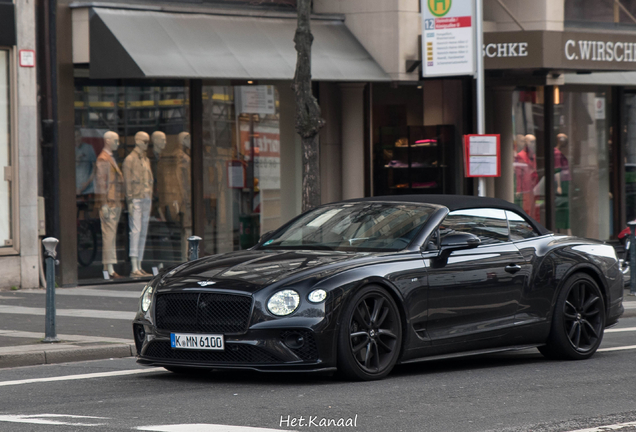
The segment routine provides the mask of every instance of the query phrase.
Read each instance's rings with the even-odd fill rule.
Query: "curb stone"
[[[72,349],[42,349],[41,351],[4,354],[0,355],[0,368],[5,368],[59,363],[117,358],[131,357],[135,355],[136,351],[134,343],[130,344],[110,344],[97,346],[70,348]]]

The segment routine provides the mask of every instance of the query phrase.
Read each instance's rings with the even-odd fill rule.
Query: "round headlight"
[[[296,310],[300,302],[300,296],[295,290],[284,290],[276,293],[269,300],[267,306],[271,313],[278,316],[285,316],[290,314]]]
[[[150,307],[152,298],[153,288],[152,286],[148,286],[144,291],[142,295],[141,303],[141,307],[143,312],[147,312]]]
[[[308,297],[308,300],[313,303],[318,303],[322,302],[326,299],[327,295],[326,291],[322,289],[318,289],[311,292]]]

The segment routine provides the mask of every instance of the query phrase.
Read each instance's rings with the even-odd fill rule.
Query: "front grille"
[[[234,344],[226,344],[226,351],[186,350],[171,349],[170,342],[166,341],[153,341],[149,346],[143,356],[154,359],[175,360],[180,360],[192,362],[211,363],[255,364],[262,364],[281,363],[281,361],[263,349],[252,345]]]
[[[155,310],[156,325],[158,329],[173,331],[224,333],[222,334],[240,333],[246,331],[249,322],[252,300],[250,296],[213,293],[169,293],[157,295]]]
[[[285,341],[288,336],[294,334],[299,334],[303,337],[304,343],[300,348],[289,348],[304,361],[314,361],[318,359],[318,350],[316,342],[313,334],[311,331],[303,330],[294,330],[292,331],[286,331],[282,332],[280,337],[281,341]]]

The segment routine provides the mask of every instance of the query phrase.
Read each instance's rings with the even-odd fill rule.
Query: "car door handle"
[[[505,271],[513,274],[521,270],[521,266],[515,264],[511,264],[505,267]]]

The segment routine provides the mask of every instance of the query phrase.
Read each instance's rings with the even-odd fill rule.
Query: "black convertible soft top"
[[[494,208],[513,211],[521,215],[542,235],[550,233],[545,227],[527,215],[523,209],[516,205],[507,201],[495,198],[459,195],[441,195],[424,194],[420,195],[379,196],[347,200],[348,201],[368,201],[401,202],[432,204],[446,207],[451,211],[464,209],[485,208]]]

